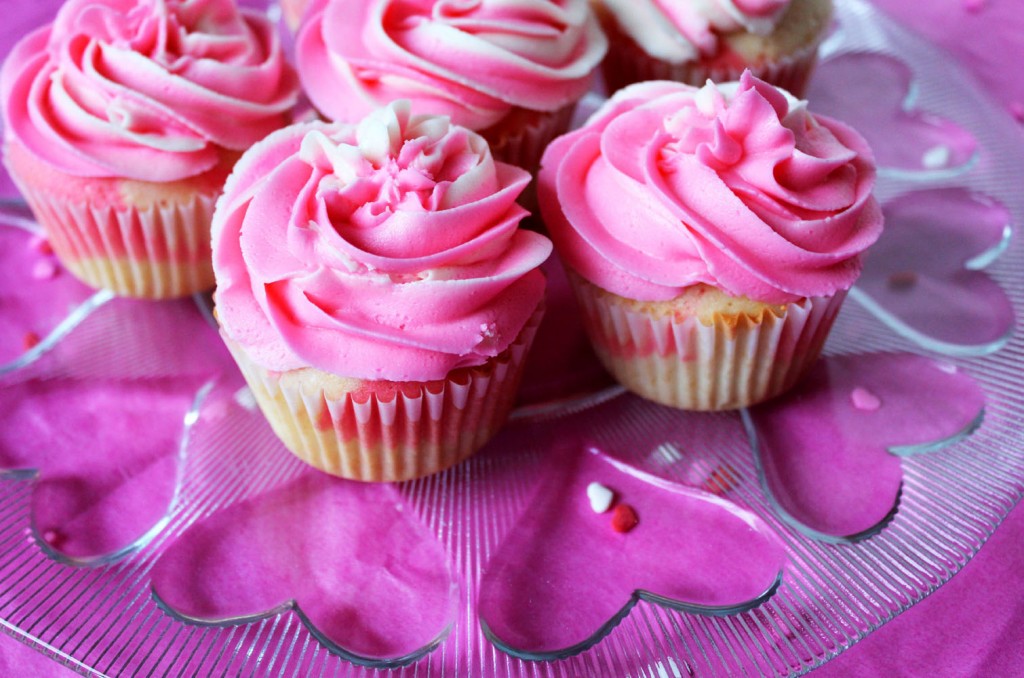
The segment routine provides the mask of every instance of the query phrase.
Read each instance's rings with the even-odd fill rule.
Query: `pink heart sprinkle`
[[[32,277],[37,280],[46,280],[54,278],[58,274],[58,269],[56,265],[52,260],[39,260],[33,267],[32,272]]]
[[[881,405],[881,400],[874,394],[870,391],[861,387],[856,387],[851,393],[851,401],[854,407],[863,411],[877,411]]]

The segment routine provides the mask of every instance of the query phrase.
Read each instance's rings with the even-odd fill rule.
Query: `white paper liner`
[[[652,80],[669,80],[700,87],[710,80],[716,83],[738,81],[744,69],[749,69],[755,77],[782,88],[799,98],[804,95],[817,61],[817,56],[820,40],[798,51],[773,61],[734,67],[706,65],[696,61],[675,64],[650,56],[630,38],[612,27],[609,54],[602,63],[602,70],[609,94],[630,84]]]
[[[124,209],[71,202],[42,188],[30,187],[19,181],[20,189],[51,242],[56,255],[69,271],[88,285],[109,290],[120,296],[147,298],[170,298],[186,296],[212,288],[214,283],[210,250],[210,227],[217,195],[195,194],[186,202],[163,201],[145,208],[131,207]]]
[[[845,297],[845,291],[830,297],[813,297],[789,304],[781,317],[766,313],[761,322],[744,319],[734,325],[719,317],[713,325],[706,325],[694,316],[678,318],[673,314],[658,315],[623,303],[615,297],[589,284],[573,281],[586,328],[599,359],[623,386],[641,396],[666,405],[691,410],[720,410],[744,407],[769,399],[789,389],[818,358]]]
[[[244,349],[225,336],[226,343],[275,433],[296,456],[314,467],[334,475],[361,481],[400,481],[425,476],[453,466],[480,449],[503,425],[514,403],[527,354],[543,315],[541,306],[506,351],[478,367],[457,371],[446,380],[394,387],[390,400],[373,393],[355,397],[367,382],[342,379],[312,368],[285,373],[274,373],[251,361]]]

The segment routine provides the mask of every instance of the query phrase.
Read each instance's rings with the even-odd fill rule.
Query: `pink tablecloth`
[[[1017,507],[981,551],[950,583],[827,665],[813,672],[814,677],[841,676],[1024,676],[1024,509]],[[1024,7],[1019,0],[928,0],[920,3],[903,0],[874,0],[876,5],[951,53],[974,74],[998,104],[1024,118],[1024,80],[1019,71],[1024,58]],[[0,675],[23,676],[71,675],[70,671],[26,646],[0,634]],[[49,13],[44,7],[57,3],[11,2],[0,35],[0,52],[6,53],[11,36],[21,34]]]

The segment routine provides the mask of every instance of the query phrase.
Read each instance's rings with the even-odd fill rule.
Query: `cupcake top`
[[[453,369],[481,364],[509,347],[543,298],[545,280],[538,268],[552,248],[546,237],[516,227],[526,213],[515,200],[530,178],[524,170],[495,161],[482,137],[439,116],[411,115],[408,101],[377,110],[357,125],[311,123],[283,129],[252,148],[240,159],[217,206],[213,227],[213,261],[217,284],[215,299],[223,332],[246,350],[252,359],[273,372],[313,367],[341,376],[396,381],[439,380]]]
[[[844,124],[807,112],[805,103],[745,72],[739,82],[695,88],[675,82],[647,82],[620,90],[583,127],[554,141],[544,154],[538,192],[543,216],[560,255],[571,268],[597,286],[627,298],[649,301],[670,301],[691,285],[706,283],[732,295],[772,304],[791,302],[803,297],[827,296],[849,288],[861,272],[861,254],[881,235],[882,213],[871,193],[876,178],[872,153],[863,138]]]
[[[6,134],[59,171],[75,176],[124,178],[158,182],[175,181],[204,173],[220,162],[222,149],[241,151],[287,122],[287,114],[297,98],[298,80],[286,62],[274,26],[258,12],[239,10],[232,0],[67,0],[52,23],[25,36],[4,63],[0,84]]]
[[[586,0],[313,0],[297,40],[297,59],[302,82],[314,105],[327,117],[339,120],[357,120],[383,104],[396,99],[410,99],[418,112],[447,115],[457,124],[481,131],[502,119],[514,106],[536,111],[554,111],[577,100],[590,88],[592,72],[604,56],[608,44]]]
[[[773,34],[792,4],[809,4],[796,0],[597,0],[614,19],[619,28],[651,56],[672,63],[681,63],[716,56],[721,48],[721,36],[738,33],[764,37]],[[820,33],[819,26],[824,18],[821,11],[811,11],[799,21],[812,31],[802,39],[808,40]],[[801,26],[796,26],[794,32],[797,37],[806,32]],[[828,2],[819,2],[821,9],[828,9]],[[742,41],[734,47],[744,47]]]

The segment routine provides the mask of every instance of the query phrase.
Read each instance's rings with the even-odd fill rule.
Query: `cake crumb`
[[[58,272],[57,266],[53,261],[46,259],[38,261],[33,267],[32,272],[32,277],[37,280],[46,280],[54,278]]]
[[[852,390],[850,397],[852,404],[856,409],[864,411],[875,411],[879,409],[881,405],[881,401],[875,394],[863,387],[857,387]]]
[[[889,287],[895,290],[906,290],[911,288],[916,285],[918,278],[917,273],[911,270],[893,272],[888,279],[888,283]]]
[[[599,514],[608,511],[612,504],[614,499],[614,492],[605,486],[597,482],[591,482],[587,487],[587,495],[591,507],[594,512]]]
[[[927,169],[940,169],[948,166],[951,156],[951,151],[948,146],[940,144],[930,149],[923,154],[921,161],[923,167]]]
[[[234,399],[237,404],[249,411],[254,411],[257,407],[257,402],[253,393],[248,386],[243,386],[236,391],[234,395]]]
[[[616,532],[623,533],[627,533],[637,526],[638,522],[638,517],[635,510],[629,504],[618,504],[612,512],[612,517],[611,526]]]

